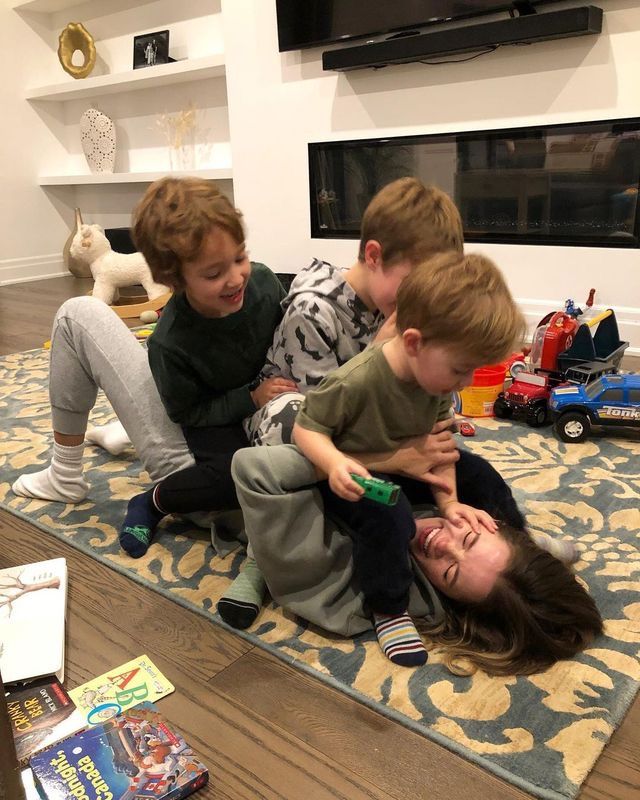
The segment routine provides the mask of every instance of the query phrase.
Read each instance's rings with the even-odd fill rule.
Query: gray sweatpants
[[[66,301],[60,308],[53,323],[49,388],[54,432],[71,435],[82,435],[86,432],[89,414],[96,402],[98,388],[102,389],[127,432],[140,460],[154,483],[174,472],[193,465],[194,461],[185,441],[180,427],[168,418],[149,368],[146,351],[116,314],[103,302],[92,297],[79,297]]]

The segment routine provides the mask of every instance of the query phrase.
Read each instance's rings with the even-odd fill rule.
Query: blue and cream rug
[[[606,623],[606,634],[576,660],[560,663],[543,674],[526,677],[491,678],[480,672],[469,678],[452,677],[433,652],[427,666],[413,670],[393,666],[383,657],[371,634],[343,641],[283,615],[277,606],[266,608],[246,638],[406,726],[441,743],[540,798],[572,798],[632,702],[640,682],[640,439],[595,438],[581,445],[565,445],[554,438],[550,429],[532,429],[521,423],[477,419],[477,436],[464,442],[473,451],[489,459],[511,485],[532,529],[576,538],[586,549],[575,569],[596,599]],[[15,497],[9,489],[17,474],[49,464],[51,436],[47,388],[48,352],[39,350],[0,358],[0,406],[3,423],[0,432],[0,506],[51,533],[220,625],[214,606],[243,561],[239,553],[222,560],[214,556],[206,533],[174,521],[162,530],[145,558],[135,561],[122,555],[116,535],[129,497],[148,485],[148,478],[132,454],[115,459],[93,446],[86,449],[86,477],[93,487],[88,500],[75,507]],[[91,422],[99,425],[113,418],[109,404],[101,397]]]

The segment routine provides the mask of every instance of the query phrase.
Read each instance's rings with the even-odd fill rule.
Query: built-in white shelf
[[[225,75],[225,63],[224,54],[215,54],[209,56],[179,61],[171,63],[142,68],[121,73],[69,80],[62,83],[39,87],[28,91],[26,95],[26,99],[59,102],[140,89],[147,89],[190,81],[221,77]]]
[[[52,13],[80,5],[87,0],[8,0],[9,7],[18,10],[33,11],[43,13]],[[128,7],[136,7],[152,0],[130,0]]]
[[[185,172],[162,171],[154,172],[126,173],[93,174],[41,176],[38,180],[39,185],[44,186],[115,184],[150,183],[168,175],[190,175],[212,180],[232,180],[232,168],[217,168],[215,169],[204,169]]]

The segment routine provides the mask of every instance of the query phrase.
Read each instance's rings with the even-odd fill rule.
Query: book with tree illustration
[[[172,724],[161,716],[153,704],[145,702],[116,716],[101,725],[87,729],[72,736],[46,751],[31,757],[31,767],[39,792],[49,800],[64,800],[75,797],[91,800],[141,800],[146,797],[161,800],[181,800],[206,784],[208,780],[208,771]]]
[[[86,724],[85,716],[75,705],[64,688],[56,678],[52,676],[32,683],[25,687],[20,687],[9,691],[6,696],[7,711],[13,734],[17,757],[21,766],[25,766],[33,754],[82,729]]]
[[[60,681],[64,681],[64,653],[67,580],[67,567],[64,557],[0,570],[0,669],[5,685],[28,681],[43,676],[55,674]]]

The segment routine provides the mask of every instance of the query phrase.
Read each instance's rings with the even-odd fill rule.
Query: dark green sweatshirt
[[[184,427],[201,427],[235,424],[256,410],[248,389],[262,368],[276,328],[282,317],[280,302],[286,294],[276,276],[264,265],[252,262],[252,271],[247,285],[242,309],[226,317],[212,319],[204,317],[192,309],[183,293],[174,295],[165,308],[152,336],[148,339],[148,353],[151,370],[160,395],[170,419]]]

